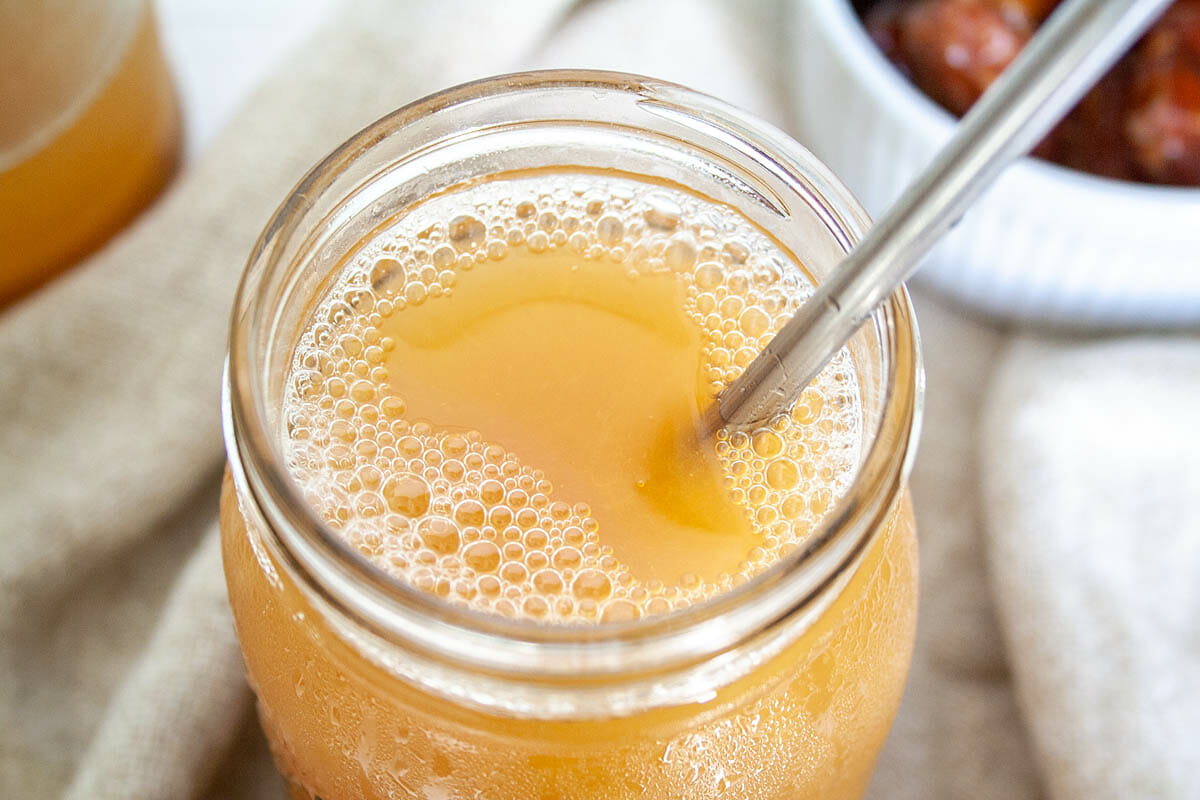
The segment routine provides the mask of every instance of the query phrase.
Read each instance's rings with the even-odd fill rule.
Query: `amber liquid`
[[[467,192],[459,212],[484,207],[492,219],[435,212],[396,229],[363,246],[347,272],[360,268],[364,281],[343,280],[317,308],[300,344],[284,414],[292,470],[320,513],[367,557],[396,576],[460,605],[552,623],[622,620],[690,605],[743,582],[801,543],[851,476],[860,410],[847,357],[838,362],[787,418],[751,436],[707,440],[694,435],[700,413],[716,388],[777,329],[797,301],[773,290],[772,243],[746,229],[720,252],[705,242],[713,226],[688,228],[700,211],[685,194],[591,176],[592,193],[577,202],[550,185],[509,183],[481,199]],[[549,722],[492,715],[436,698],[376,668],[333,635],[241,518],[228,482],[221,512],[230,594],[249,671],[278,761],[298,797],[677,798],[851,798],[860,796],[904,685],[914,621],[915,559],[911,511],[898,502],[851,582],[821,619],[787,650],[705,702],[618,718]]]
[[[646,276],[633,281],[610,264],[582,262],[572,253],[558,251],[479,272],[459,281],[453,298],[394,315],[380,330],[397,345],[387,359],[391,388],[405,400],[411,417],[448,425],[467,420],[490,440],[504,442],[553,478],[554,496],[589,504],[591,516],[604,527],[604,540],[618,560],[635,568],[636,578],[645,581],[679,582],[685,574],[712,581],[722,572],[734,572],[761,537],[723,489],[718,458],[687,438],[687,424],[696,419],[702,393],[699,382],[701,350],[699,330],[680,314],[683,289],[670,275]]]
[[[5,109],[5,130],[23,125],[22,115],[44,117],[50,134],[43,141],[39,130],[32,153],[21,147],[13,159],[0,162],[0,306],[37,287],[103,243],[153,200],[173,174],[179,155],[180,125],[175,95],[159,43],[151,10],[147,3],[123,56],[95,93],[66,111],[67,123],[37,107],[41,93],[25,91]],[[7,70],[11,79],[21,81],[19,57],[26,51],[20,31],[0,25],[0,70]],[[61,76],[43,66],[28,81],[55,80]],[[71,53],[47,55],[69,59]]]

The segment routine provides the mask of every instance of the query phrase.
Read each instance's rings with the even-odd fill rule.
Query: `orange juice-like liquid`
[[[180,146],[180,122],[174,91],[159,43],[151,9],[148,2],[135,22],[133,35],[122,42],[127,49],[92,92],[85,87],[76,98],[56,84],[68,80],[89,88],[97,78],[76,64],[67,63],[84,57],[67,49],[42,52],[30,47],[29,35],[50,39],[40,30],[32,34],[19,25],[0,25],[0,69],[7,73],[4,104],[5,119],[0,127],[0,255],[0,306],[41,284],[110,238],[159,193],[175,170]],[[54,12],[21,8],[16,13],[43,26],[55,26]],[[42,60],[31,65],[28,61],[32,50]]]
[[[617,175],[581,173],[510,175],[440,195],[406,212],[351,254],[299,340],[281,415],[287,465],[312,505],[358,551],[392,575],[459,605],[550,624],[622,621],[687,607],[747,580],[802,543],[852,478],[863,441],[857,380],[849,354],[841,353],[788,414],[755,432],[703,440],[694,433],[703,407],[771,337],[811,287],[774,243],[732,210],[670,187]],[[800,640],[705,703],[649,710],[632,716],[568,721],[519,719],[459,706],[390,676],[338,639],[245,525],[227,483],[222,518],[230,594],[246,659],[275,755],[299,797],[344,798],[859,797],[899,700],[910,652],[914,618],[915,558],[911,510],[900,502],[845,590]]]

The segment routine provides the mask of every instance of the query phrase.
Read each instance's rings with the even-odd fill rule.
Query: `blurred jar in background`
[[[180,149],[180,119],[172,82],[160,47],[151,5],[143,0],[0,0],[0,306],[41,284],[107,240],[153,200],[174,172]]]

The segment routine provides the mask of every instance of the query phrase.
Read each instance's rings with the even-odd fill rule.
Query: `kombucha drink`
[[[549,626],[594,626],[664,615],[732,591],[804,544],[853,481],[865,442],[860,380],[849,351],[841,352],[790,410],[757,430],[700,436],[699,416],[812,291],[810,279],[791,256],[737,211],[674,185],[615,172],[576,169],[510,173],[455,187],[400,212],[356,245],[309,309],[284,387],[279,434],[287,469],[308,503],[348,546],[394,578],[460,607]],[[362,655],[326,624],[241,514],[231,481],[225,484],[221,522],[230,595],[249,672],[272,749],[297,798],[486,798],[493,800],[616,798],[853,798],[861,796],[903,689],[914,625],[915,552],[911,511],[903,498],[895,503],[847,585],[803,636],[699,702],[582,719],[539,719],[470,707],[425,691]]]
[[[0,306],[37,286],[106,241],[157,195],[175,170],[180,144],[178,108],[149,3],[122,0],[77,4],[46,2],[24,3],[0,1],[0,209]]]

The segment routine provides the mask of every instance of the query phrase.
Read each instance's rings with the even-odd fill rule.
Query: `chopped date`
[[[1177,0],[1164,16],[1035,150],[1035,155],[1072,168],[1112,178],[1200,187],[1200,0]],[[1060,0],[859,0],[855,3],[873,40],[902,73],[934,101],[956,115],[962,115],[1012,61]]]

